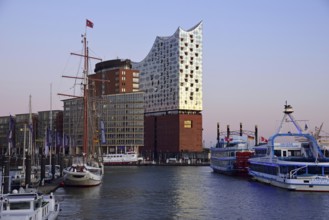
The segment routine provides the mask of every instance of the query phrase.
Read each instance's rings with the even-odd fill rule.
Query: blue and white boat
[[[251,158],[248,160],[250,164],[249,169],[249,174],[255,180],[275,186],[290,190],[303,191],[329,191],[329,159],[324,156],[315,138],[309,133],[304,132],[292,115],[293,111],[292,106],[285,104],[284,114],[279,129],[274,135],[270,137],[267,146],[267,152],[265,156]],[[291,131],[281,132],[282,127],[284,123],[291,123],[298,132],[292,133]],[[275,142],[279,140],[282,142]]]

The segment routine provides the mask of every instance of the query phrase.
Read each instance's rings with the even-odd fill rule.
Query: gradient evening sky
[[[1,74],[0,89],[0,117],[28,112],[29,95],[32,94],[32,112],[54,109],[63,109],[61,99],[56,93],[72,93],[73,82],[69,79],[62,78],[61,75],[76,75],[81,69],[79,57],[70,56],[70,52],[79,53],[82,48],[80,35],[85,32],[85,20],[90,19],[94,24],[94,28],[87,30],[89,45],[92,51],[92,55],[107,60],[119,58],[140,61],[147,55],[152,46],[156,36],[170,36],[180,27],[187,30],[203,20],[203,135],[206,145],[214,144],[216,140],[216,125],[218,121],[223,131],[229,123],[232,130],[237,130],[241,121],[245,129],[254,131],[254,126],[258,125],[260,135],[267,137],[275,131],[282,116],[283,107],[286,100],[294,107],[296,119],[308,120],[308,127],[312,129],[324,122],[324,130],[329,131],[329,0],[237,0],[233,1],[193,0],[168,0],[164,1],[144,0],[109,1],[61,0],[54,1],[34,0],[27,1],[9,0],[0,0],[0,70]],[[50,91],[52,91],[52,105],[50,101]]]

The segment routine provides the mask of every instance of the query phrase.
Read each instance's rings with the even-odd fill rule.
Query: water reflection
[[[283,219],[277,212],[284,213],[286,219],[325,219],[329,214],[329,198],[327,194],[292,192],[242,179],[215,174],[209,167],[106,167],[104,181],[100,186],[88,188],[63,188],[56,191],[57,196],[61,196],[63,200],[61,204],[62,208],[59,219],[167,219]]]

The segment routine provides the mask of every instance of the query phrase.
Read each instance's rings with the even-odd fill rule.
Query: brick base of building
[[[144,146],[141,150],[145,154],[153,155],[156,159],[158,154],[168,153],[195,152],[202,152],[202,114],[166,114],[168,115],[152,116],[145,116],[144,121]]]

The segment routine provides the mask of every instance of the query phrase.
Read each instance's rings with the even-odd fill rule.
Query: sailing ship
[[[270,137],[267,146],[267,151],[266,155],[249,159],[250,166],[249,169],[249,174],[255,180],[275,186],[290,190],[303,191],[329,191],[329,158],[325,157],[315,137],[311,134],[303,131],[292,115],[293,111],[292,107],[286,103],[284,110],[284,115],[280,125],[276,133]],[[285,132],[282,132],[282,127],[284,123],[291,123],[296,132],[289,131]]]
[[[89,120],[94,121],[95,119],[91,113],[90,115],[90,104],[89,97],[90,95],[88,79],[88,72],[89,58],[88,52],[86,32],[82,36],[83,40],[82,41],[84,50],[82,55],[78,54],[70,54],[81,56],[84,58],[83,81],[83,96],[78,98],[82,98],[83,102],[83,150],[82,155],[75,155],[73,158],[72,165],[68,167],[63,170],[64,176],[64,182],[63,180],[65,186],[76,186],[80,187],[89,186],[95,186],[101,184],[103,177],[104,172],[104,168],[103,164],[98,156],[97,152],[93,153],[90,151],[93,145],[89,139]],[[86,27],[92,27],[91,21],[87,20]],[[70,78],[78,78],[76,77],[67,77]],[[63,93],[58,95],[64,95]],[[65,95],[68,96],[73,96],[71,95]]]

